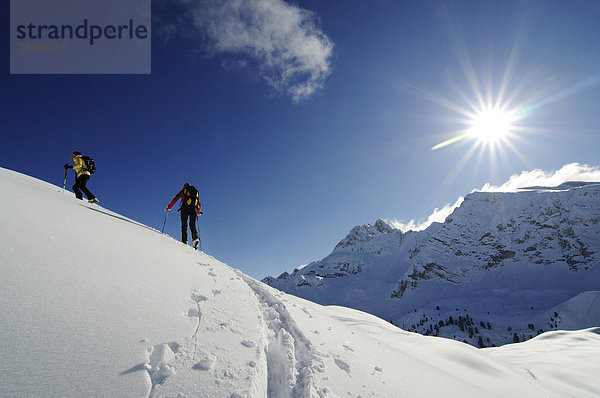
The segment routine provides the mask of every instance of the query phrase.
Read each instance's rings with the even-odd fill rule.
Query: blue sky
[[[0,79],[1,130],[0,165],[61,186],[64,165],[73,149],[95,157],[98,169],[88,185],[105,207],[159,229],[164,219],[164,208],[185,181],[198,187],[204,211],[199,223],[205,251],[252,276],[262,278],[326,256],[354,225],[374,222],[378,217],[404,222],[424,220],[435,210],[488,183],[499,185],[525,170],[541,169],[550,172],[575,162],[597,168],[600,126],[600,4],[596,1],[315,1],[247,0],[235,15],[234,0],[201,2],[194,0],[171,2],[153,1],[152,75],[10,75],[6,57]],[[510,133],[495,145],[485,145],[471,137],[432,151],[437,144],[463,134],[481,101],[499,105],[515,115]],[[170,213],[165,232],[180,238],[178,214]],[[8,4],[2,10],[4,29],[2,51],[8,55]]]

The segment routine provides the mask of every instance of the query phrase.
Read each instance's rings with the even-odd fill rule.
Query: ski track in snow
[[[260,296],[240,275],[240,271],[208,261],[195,261],[196,264],[204,269],[204,276],[199,282],[194,284],[189,295],[191,306],[182,314],[193,320],[197,319],[191,334],[176,343],[158,344],[148,349],[148,361],[130,371],[146,369],[151,383],[149,398],[169,397],[186,398],[209,396],[235,398],[266,397],[280,397],[279,392],[269,395],[267,389],[267,334],[259,329],[264,325]],[[246,295],[245,305],[228,307],[225,301],[230,294]],[[239,349],[232,348],[236,341]],[[283,396],[297,397],[305,395],[288,395]]]
[[[271,292],[269,287],[245,275],[240,270],[234,270],[237,277],[228,278],[232,281],[238,280],[246,285],[257,300],[257,305],[260,310],[259,317],[264,329],[259,334],[259,342],[248,338],[240,340],[240,346],[261,352],[266,364],[266,391],[253,391],[260,396],[278,398],[331,397],[327,389],[317,389],[314,384],[314,374],[324,372],[325,367],[323,357],[299,328],[286,308],[285,304]],[[194,289],[189,297],[195,306],[188,309],[186,316],[190,318],[197,318],[197,323],[188,341],[181,344],[176,343],[158,344],[149,349],[149,359],[145,366],[152,384],[148,397],[163,396],[167,390],[161,390],[161,394],[156,394],[158,385],[164,385],[166,380],[175,373],[175,369],[190,369],[200,372],[211,372],[217,374],[217,379],[225,384],[240,377],[240,369],[219,368],[219,351],[205,352],[199,335],[203,318],[201,305],[210,299]],[[208,277],[212,279],[219,277],[210,264],[197,262],[201,266],[206,267]],[[231,323],[223,322],[214,326],[228,329],[236,334],[240,334]],[[248,368],[260,368],[260,355],[254,360],[250,360],[247,364]],[[230,397],[256,396],[246,391],[228,393]],[[349,365],[340,359],[336,359],[336,365],[349,373]],[[213,299],[222,293],[220,289],[211,288]],[[304,313],[313,318],[306,308],[301,308]]]
[[[265,391],[258,391],[259,395],[274,398],[331,397],[327,388],[320,389],[314,386],[315,372],[323,373],[325,369],[323,358],[324,354],[318,352],[309,339],[305,336],[292,318],[284,303],[271,292],[269,287],[245,275],[241,271],[235,270],[237,277],[229,280],[239,280],[245,283],[256,298],[263,329],[259,336],[259,342],[244,338],[239,345],[249,349],[255,348],[258,352],[262,351],[266,362],[267,385]],[[164,385],[166,380],[175,373],[175,369],[190,368],[195,371],[220,373],[217,378],[225,382],[239,378],[239,369],[215,369],[215,364],[219,362],[218,352],[204,352],[199,334],[203,317],[201,304],[210,299],[197,290],[193,290],[189,298],[196,305],[188,309],[186,316],[190,318],[197,318],[197,323],[188,341],[181,344],[177,343],[158,344],[150,348],[148,362],[144,365],[152,384],[148,397],[166,396],[161,389],[161,394],[156,394],[158,385]],[[349,374],[350,368],[346,362],[338,358],[334,364]],[[207,275],[213,279],[217,277],[212,266],[204,263],[197,263],[207,269]],[[237,334],[238,333],[230,323],[219,323],[217,327],[226,328]],[[248,368],[260,367],[258,358],[247,363]],[[223,292],[218,289],[211,289],[213,299]],[[234,392],[229,397],[255,396]],[[306,308],[301,308],[304,313],[313,318]],[[347,350],[353,350],[346,345]]]
[[[262,307],[262,314],[268,334],[266,350],[267,358],[268,385],[267,396],[273,398],[325,397],[329,395],[326,390],[319,390],[314,385],[314,372],[324,372],[324,363],[320,354],[298,327],[287,310],[284,303],[270,292],[267,286],[247,276],[240,272],[236,271],[254,292]]]

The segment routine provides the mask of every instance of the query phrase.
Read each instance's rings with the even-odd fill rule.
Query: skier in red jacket
[[[185,183],[181,191],[179,191],[166,208],[165,211],[170,211],[171,209],[180,198],[182,201],[179,209],[181,217],[182,239],[183,243],[187,244],[188,238],[187,234],[188,220],[189,218],[189,227],[192,234],[193,246],[197,249],[199,241],[198,234],[196,227],[196,222],[197,218],[201,213],[201,204],[199,200],[199,193],[195,187],[187,183]]]

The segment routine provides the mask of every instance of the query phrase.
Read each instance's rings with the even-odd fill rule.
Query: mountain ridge
[[[474,345],[499,345],[514,341],[528,339],[543,331],[562,327],[554,315],[554,308],[581,293],[597,291],[600,284],[599,254],[600,242],[600,184],[593,182],[567,182],[555,187],[527,187],[517,192],[473,192],[466,196],[460,206],[441,223],[434,223],[424,230],[403,232],[380,219],[373,224],[356,226],[335,247],[330,255],[293,272],[263,279],[265,283],[284,291],[323,304],[332,304],[348,306],[372,313],[409,330],[459,339]],[[497,326],[493,332],[486,327],[486,333],[464,330],[456,333],[450,322],[451,311],[439,312],[437,303],[453,301],[455,307],[487,326],[486,318],[495,318]],[[600,324],[600,317],[579,321],[577,328]],[[479,341],[478,334],[490,340]]]

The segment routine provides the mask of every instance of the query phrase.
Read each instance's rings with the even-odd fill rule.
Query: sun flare
[[[500,109],[492,108],[485,108],[473,117],[470,124],[469,135],[477,140],[487,144],[494,143],[506,137],[511,131],[514,119],[510,112],[506,112]]]

